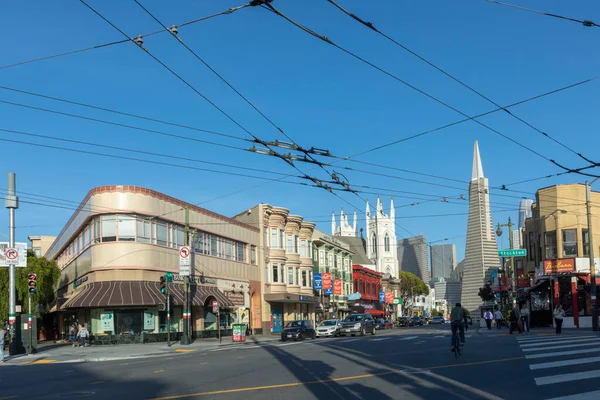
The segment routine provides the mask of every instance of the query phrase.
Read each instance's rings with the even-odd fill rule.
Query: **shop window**
[[[118,233],[118,241],[135,241],[135,236],[136,222],[134,217],[125,215],[117,215]]]
[[[545,232],[545,258],[548,259],[557,259],[556,236],[556,231],[552,231],[550,232]]]
[[[143,325],[143,310],[129,310],[125,311],[114,311],[115,329],[115,334],[127,334],[131,335],[138,334],[142,331]]]
[[[563,229],[562,232],[563,238],[562,236],[563,242],[563,257],[577,257],[577,229]]]
[[[116,225],[116,215],[102,215],[101,220],[102,242],[112,242],[116,241],[117,228]]]
[[[529,231],[528,236],[528,245],[529,249],[528,253],[529,261],[535,261],[535,254],[536,252],[535,248],[534,233]]]
[[[583,256],[589,256],[589,233],[588,229],[582,229],[582,233],[583,251]]]

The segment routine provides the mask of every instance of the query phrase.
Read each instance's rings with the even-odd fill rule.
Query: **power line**
[[[462,81],[448,72],[422,56],[378,29],[370,22],[367,22],[345,9],[333,0],[326,0],[330,3],[349,16],[393,43],[407,52],[443,74],[454,81],[498,108],[503,109],[507,114],[544,136],[571,152],[580,156],[580,154],[568,146],[552,137],[523,119],[516,115],[476,89]]]
[[[317,161],[310,153],[305,151],[279,126],[236,88],[210,65],[178,36],[178,31],[176,30],[167,28],[161,21],[137,0],[132,0],[143,10],[166,31],[170,32],[171,36],[191,54],[232,90],[252,108],[264,119],[294,144],[298,150],[304,152],[307,157],[314,161]],[[255,142],[260,144],[270,149],[270,147],[263,141],[252,135]],[[332,174],[319,163],[317,163],[328,175],[332,176]],[[249,3],[253,6],[260,4],[258,1],[253,3]]]
[[[484,0],[486,2],[517,9],[538,14],[546,16],[560,19],[580,24],[586,27],[599,27],[599,25],[592,21],[588,20],[581,20],[573,18],[545,12],[521,6],[511,4],[493,0]]]
[[[232,149],[244,151],[247,151],[247,149],[221,143],[209,141],[203,139],[199,139],[186,136],[169,133],[162,131],[139,127],[137,126],[119,123],[102,119],[83,116],[81,115],[70,113],[34,106],[4,100],[0,100],[0,103],[16,106],[49,113],[95,122],[129,129],[152,133],[159,135],[165,136],[201,143]],[[240,139],[244,141],[249,142],[247,139]]]
[[[187,125],[171,122],[150,117],[137,114],[129,113],[107,108],[84,103],[46,95],[29,91],[12,88],[4,86],[0,86],[0,89],[16,92],[21,94],[25,94],[55,101],[84,107],[112,113],[125,116],[144,120],[158,123],[175,127],[183,128],[191,130],[220,136],[233,139],[249,142],[249,140],[238,136],[217,132]]]
[[[524,149],[549,162],[554,163],[551,159],[531,148],[506,135],[495,129],[468,115],[447,103],[402,79],[388,71],[330,40],[327,36],[321,35],[298,23],[276,9],[270,3],[265,3],[263,7],[282,17],[297,27],[315,37],[335,47],[354,58],[366,64],[397,81],[443,106],[450,109],[483,127]]]
[[[5,69],[27,64],[36,62],[65,56],[102,48],[129,42],[131,39],[129,38],[124,40],[114,41],[102,44],[79,49],[33,59],[2,66],[0,66],[0,69]],[[176,27],[181,27],[193,24],[213,18],[218,16],[231,14],[236,11],[247,7],[251,5],[250,3],[240,6],[234,7],[222,12],[199,18],[176,25]],[[148,33],[141,36],[146,37],[158,34],[164,33],[163,29]]]

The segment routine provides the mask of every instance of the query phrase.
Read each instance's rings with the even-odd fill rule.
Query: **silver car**
[[[340,335],[351,334],[352,337],[358,334],[362,336],[368,333],[375,335],[375,325],[373,317],[369,314],[366,313],[362,314],[351,314],[341,323],[340,330]]]
[[[339,327],[342,321],[335,319],[330,320],[326,320],[322,322],[319,325],[316,330],[316,337],[330,337],[339,336]]]

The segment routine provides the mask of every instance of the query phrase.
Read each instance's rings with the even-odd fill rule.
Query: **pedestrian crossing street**
[[[517,338],[520,347],[529,365],[529,369],[534,373],[534,381],[537,386],[551,388],[555,385],[569,385],[576,388],[578,384],[586,384],[585,380],[600,379],[600,337],[596,335],[561,335],[559,336],[525,336]],[[548,400],[584,400],[600,398],[600,390],[594,390],[567,396],[553,398]],[[600,389],[600,385],[593,388]],[[589,391],[589,380],[587,385]]]

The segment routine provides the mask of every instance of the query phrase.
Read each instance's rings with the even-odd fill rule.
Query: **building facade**
[[[262,321],[263,332],[280,333],[287,322],[300,319],[315,321],[315,310],[319,303],[319,298],[313,293],[313,252],[312,237],[315,227],[314,223],[304,221],[302,217],[290,214],[289,210],[281,207],[277,207],[266,204],[260,204],[234,217],[234,219],[257,228],[260,232],[258,264],[261,270],[263,299],[260,309]]]
[[[382,274],[369,268],[364,267],[360,265],[353,265],[353,294],[350,309],[355,312],[366,312],[376,316],[384,316],[386,311],[384,303],[380,302],[379,294],[382,290],[381,282]]]
[[[38,258],[44,256],[55,240],[57,236],[28,236],[28,241],[29,239],[31,249]]]
[[[520,287],[528,287],[532,313],[540,315],[537,321],[541,325],[551,325],[551,313],[552,305],[560,303],[566,311],[564,326],[572,326],[587,327],[591,326],[591,313],[592,307],[590,286],[589,235],[586,205],[586,186],[581,184],[569,184],[547,187],[537,191],[532,217],[525,220],[524,239],[524,246],[527,252],[523,269],[517,270]],[[596,205],[600,203],[600,192],[591,192],[592,227],[600,227],[600,214]],[[594,250],[596,269],[600,264],[600,228],[593,231]],[[600,297],[600,286],[598,288],[597,297]],[[600,285],[600,278],[596,283]]]
[[[366,253],[368,258],[375,264],[377,272],[394,277],[399,277],[399,266],[396,247],[395,220],[395,211],[393,199],[390,202],[390,211],[389,215],[384,214],[383,206],[380,198],[378,197],[375,214],[371,214],[369,203],[367,199],[366,206]]]
[[[431,269],[431,278],[450,278],[456,267],[457,262],[456,257],[456,246],[453,244],[443,244],[439,245],[433,245],[430,247]]]
[[[259,304],[261,298],[260,271],[257,259],[259,229],[149,189],[133,186],[105,186],[92,189],[86,196],[46,253],[47,258],[56,260],[61,270],[61,285],[58,289],[58,299],[51,311],[55,312],[61,332],[65,333],[72,323],[85,323],[94,337],[135,337],[143,332],[150,334],[160,334],[167,331],[182,332],[184,323],[188,323],[194,336],[216,336],[219,327],[227,332],[234,323],[244,323],[255,329],[261,326],[260,315],[252,312],[254,305]],[[194,257],[191,273],[190,297],[191,313],[189,321],[183,319],[184,301],[183,277],[179,275],[180,246],[186,244],[186,231]],[[165,295],[160,292],[159,279],[167,272],[174,274],[174,281],[168,284],[172,307],[170,323],[161,305],[165,305]],[[220,308],[220,313],[213,313],[212,304],[216,300]]]
[[[472,176],[469,186],[469,210],[465,251],[464,268],[462,283],[462,293],[461,298],[463,307],[470,311],[474,319],[480,318],[479,308],[482,304],[482,300],[478,295],[479,288],[489,281],[491,269],[500,269],[500,262],[490,207],[489,194],[489,184],[488,179],[484,177],[483,169],[477,141],[475,141],[472,171]]]
[[[431,280],[430,273],[428,266],[428,245],[425,236],[415,236],[417,237],[406,238],[398,241],[398,248],[397,252],[401,270],[407,272],[413,273],[422,280],[427,283]]]
[[[353,277],[352,274],[352,260],[354,253],[347,244],[340,241],[334,236],[328,235],[321,231],[315,229],[312,236],[314,273],[330,273],[333,293],[328,295],[321,291],[315,295],[321,296],[321,302],[325,305],[321,310],[319,321],[325,318],[337,318],[342,319],[349,313],[348,297],[352,292]],[[336,294],[336,281],[338,281],[338,290],[341,289],[341,293]]]

